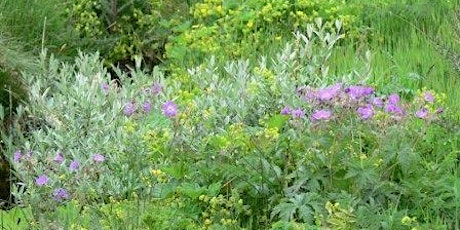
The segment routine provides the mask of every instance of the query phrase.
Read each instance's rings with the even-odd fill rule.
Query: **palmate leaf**
[[[309,205],[311,202],[310,195],[313,195],[309,193],[303,193],[301,194],[296,194],[292,197],[287,200],[287,202],[281,203],[276,206],[275,207],[272,212],[271,217],[279,216],[280,219],[286,221],[291,221],[297,217],[298,219],[308,223],[312,221],[314,216],[313,209]]]
[[[290,221],[294,216],[297,210],[297,208],[295,204],[291,203],[281,203],[274,207],[274,208],[271,214],[271,216],[272,220],[275,216],[279,216],[280,219],[286,221]]]

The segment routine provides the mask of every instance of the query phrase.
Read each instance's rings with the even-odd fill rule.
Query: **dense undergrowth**
[[[58,3],[50,0],[44,4],[26,9],[24,4],[42,4],[34,1],[0,2],[0,29],[3,33],[0,60],[2,87],[2,152],[12,168],[10,177],[20,181],[11,184],[16,207],[2,213],[2,227],[26,229],[458,229],[460,216],[459,146],[460,129],[457,87],[460,83],[458,68],[458,4],[452,1],[434,5],[429,1],[377,1],[363,5],[358,1],[290,1],[284,0],[216,1],[97,1],[77,0]],[[28,54],[36,54],[37,58],[27,59]]]

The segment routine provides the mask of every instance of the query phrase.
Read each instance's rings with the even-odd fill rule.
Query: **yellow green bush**
[[[73,0],[71,5],[67,10],[73,26],[78,35],[82,38],[97,46],[97,48],[106,59],[108,64],[115,63],[132,63],[135,57],[142,57],[147,65],[151,66],[162,62],[163,47],[168,35],[168,29],[171,17],[182,10],[183,1],[136,0],[132,1],[124,0]]]
[[[221,55],[225,58],[246,58],[250,56],[254,56],[254,52],[260,53],[266,46],[275,47],[291,37],[292,32],[297,30],[306,31],[308,23],[314,22],[315,18],[323,18],[326,22],[326,29],[334,28],[334,20],[339,19],[343,21],[344,27],[351,36],[355,36],[358,30],[351,27],[357,16],[352,12],[357,12],[357,5],[347,5],[345,1],[331,0],[327,1],[319,0],[299,0],[295,1],[283,0],[271,0],[267,1],[257,0],[250,0],[242,3],[232,0],[206,0],[196,2],[190,9],[189,14],[192,20],[183,24],[174,30],[174,34],[166,45],[166,57],[178,63],[190,61],[193,65],[201,62],[203,55]]]

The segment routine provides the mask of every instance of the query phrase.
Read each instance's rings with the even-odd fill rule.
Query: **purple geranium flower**
[[[371,102],[372,102],[373,105],[379,108],[382,108],[384,104],[382,99],[378,97],[374,97],[376,98],[373,98]]]
[[[445,112],[443,111],[445,110],[441,107],[437,109],[436,112],[438,114]]]
[[[322,120],[326,120],[330,119],[330,118],[332,114],[332,112],[328,110],[318,110],[316,111],[312,114],[311,119],[313,121]]]
[[[298,108],[293,110],[292,110],[291,114],[293,118],[300,118],[304,116],[304,113],[302,109]]]
[[[37,179],[36,177],[35,183],[36,185],[41,186],[45,185],[49,182],[49,178],[45,175],[43,175],[39,176]]]
[[[53,193],[53,197],[56,201],[60,202],[64,200],[68,200],[70,197],[67,191],[63,188],[58,188],[56,189],[55,189]]]
[[[21,160],[23,156],[22,157],[22,153],[21,150],[17,150],[14,154],[13,157],[13,161],[17,163]]]
[[[374,109],[373,109],[372,105],[368,104],[368,105],[360,107],[357,109],[357,113],[359,114],[362,119],[368,119],[372,117],[373,117],[374,113]]]
[[[57,153],[54,159],[55,162],[59,164],[62,164],[64,160],[64,157],[62,153],[60,152],[58,153]]]
[[[80,163],[76,160],[72,160],[69,165],[69,169],[72,171],[75,171],[79,169],[80,167]]]
[[[398,115],[402,115],[404,112],[401,107],[398,106],[394,104],[390,103],[385,106],[385,111],[389,113],[397,114]]]
[[[105,82],[104,81],[101,85],[101,88],[104,93],[107,94],[109,90],[109,84]]]
[[[152,106],[150,102],[149,101],[145,101],[147,102],[144,102],[142,107],[143,107],[144,112],[148,113],[149,112],[151,111]]]
[[[427,108],[423,108],[421,109],[417,111],[416,110],[415,116],[422,119],[426,118],[428,116],[428,112],[429,112]]]
[[[134,101],[132,101],[126,104],[125,105],[123,111],[126,116],[130,116],[133,115],[136,110],[136,106]]]
[[[351,86],[345,89],[345,93],[347,93],[352,99],[357,100],[363,97],[369,96],[369,95],[373,94],[374,90],[372,87],[357,85],[355,86]]]
[[[152,94],[156,95],[160,94],[163,90],[163,86],[160,83],[156,82],[151,86],[150,92],[151,91]]]
[[[398,94],[390,94],[392,95],[388,96],[388,103],[393,105],[397,105],[398,104],[400,99]]]
[[[290,107],[286,106],[281,110],[281,114],[284,115],[288,115],[292,112],[291,111]]]
[[[425,92],[424,97],[424,98],[426,101],[431,103],[432,102],[435,100],[434,96],[429,92]]]
[[[93,157],[93,161],[97,163],[100,163],[105,161],[105,157],[103,155],[99,154],[94,154]]]
[[[177,114],[177,106],[174,102],[170,101],[167,101],[167,102],[163,104],[162,109],[164,115],[170,118],[175,117]]]
[[[337,96],[342,86],[342,84],[336,84],[332,86],[331,86],[321,89],[316,92],[316,99],[323,102],[332,100],[335,96]]]

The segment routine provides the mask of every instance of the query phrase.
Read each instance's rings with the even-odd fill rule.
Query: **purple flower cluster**
[[[374,93],[374,89],[371,87],[367,86],[355,85],[357,86],[353,86],[347,87],[344,91],[345,93],[349,95],[350,98],[354,100],[358,100],[362,98],[364,98],[373,94]]]
[[[394,116],[400,116],[404,115],[404,110],[399,106],[400,98],[398,94],[392,94],[388,96],[385,107],[385,111]]]
[[[324,110],[318,110],[316,111],[312,114],[311,119],[312,121],[329,120],[331,118],[332,114],[333,113],[329,110],[328,110],[322,109]]]
[[[32,156],[32,151],[29,151],[25,154],[23,154],[21,150],[17,150],[13,155],[13,162],[18,163],[23,160],[26,160],[31,158]]]
[[[307,86],[300,87],[296,90],[296,94],[301,98],[310,104],[310,108],[318,108],[314,110],[311,116],[311,121],[326,120],[330,120],[334,112],[337,108],[348,109],[354,109],[359,117],[364,120],[373,118],[377,110],[381,110],[390,115],[391,118],[398,120],[407,114],[402,105],[401,100],[398,94],[392,94],[385,98],[374,96],[375,91],[373,87],[362,85],[354,85],[345,87],[341,84],[336,84],[331,86],[320,88],[314,88]],[[281,114],[286,115],[291,115],[295,118],[301,118],[304,114],[304,110],[300,109],[292,110],[287,106],[281,110]],[[420,110],[416,111],[414,115],[419,118],[425,119],[430,116],[430,110],[424,104]],[[435,96],[431,92],[427,91],[422,96],[424,103],[432,104],[435,100]],[[443,108],[439,108],[435,113],[441,113]]]
[[[60,187],[55,189],[52,194],[53,199],[58,202],[62,202],[71,198],[68,192],[65,188]],[[41,187],[51,185],[51,180],[49,176],[45,173],[44,173],[36,177],[34,181],[36,186]],[[91,158],[93,163],[96,165],[93,166],[99,167],[95,164],[100,164],[106,161],[106,157],[101,154],[97,153],[93,154]],[[75,159],[71,161],[68,167],[70,171],[74,172],[78,171],[81,167],[80,162]],[[65,160],[64,154],[61,152],[57,152],[53,160],[56,164],[63,164]],[[14,153],[13,159],[18,162],[23,156],[20,150],[19,150]]]
[[[359,107],[357,110],[357,112],[362,119],[369,119],[373,117],[374,115],[374,109],[372,105],[371,104],[367,104],[367,105]]]
[[[291,115],[293,119],[299,119],[305,116],[305,112],[301,108],[291,109],[290,107],[286,106],[281,110],[281,114],[284,115]],[[327,120],[331,118],[332,114],[329,110],[317,110],[312,114],[311,119],[313,121],[323,120]]]

